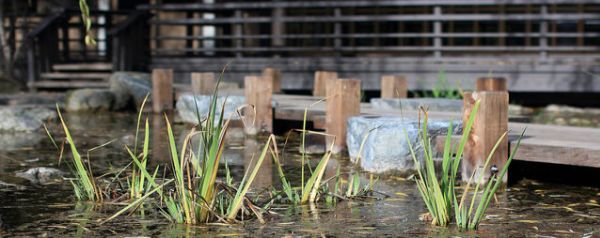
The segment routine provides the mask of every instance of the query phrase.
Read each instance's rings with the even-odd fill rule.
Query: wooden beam
[[[154,69],[152,72],[152,96],[153,110],[155,113],[159,113],[173,110],[174,95],[173,84],[173,69]]]
[[[381,77],[381,98],[407,98],[407,91],[408,85],[405,77],[397,75],[385,75]]]
[[[272,85],[273,87],[272,77],[256,76],[246,76],[244,80],[246,103],[255,107],[251,114],[249,109],[245,110],[244,115],[246,117],[254,117],[253,124],[246,124],[245,128],[246,134],[255,135],[261,132],[272,132],[273,124],[272,94]]]
[[[201,73],[193,72],[195,73],[191,73],[191,82],[192,92],[196,95],[211,95],[214,89],[215,85],[215,77],[214,73],[204,72],[206,73]]]
[[[339,153],[346,149],[346,140],[347,118],[360,114],[360,103],[361,89],[360,85],[361,81],[356,79],[339,79],[330,81],[327,87],[326,112],[326,133],[333,136],[328,136],[327,141],[328,150],[333,143],[332,153]]]
[[[271,77],[272,79],[272,89],[274,93],[281,93],[281,71],[277,69],[273,68],[264,68],[262,72],[262,76],[265,77]]]
[[[464,181],[468,180],[475,170],[475,178],[478,178],[481,173],[484,172],[484,178],[488,179],[491,174],[492,168],[496,167],[498,171],[502,169],[508,158],[508,136],[504,137],[496,150],[492,156],[488,167],[484,168],[483,167],[487,158],[495,144],[508,129],[508,92],[490,91],[488,92],[465,92],[464,97],[463,127],[465,126],[471,114],[475,102],[479,100],[480,104],[464,151],[464,155],[462,163],[462,177]],[[507,181],[505,176],[504,181]]]
[[[326,92],[327,82],[330,81],[334,81],[336,80],[338,76],[337,72],[323,71],[316,71],[315,74],[314,79],[313,92],[313,96],[321,97],[325,97],[326,96]]]
[[[476,84],[476,90],[479,91],[507,91],[507,81],[505,78],[501,77],[482,77],[477,79]]]

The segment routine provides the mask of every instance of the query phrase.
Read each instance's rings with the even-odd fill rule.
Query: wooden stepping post
[[[347,118],[360,114],[361,81],[356,79],[335,79],[327,85],[326,106],[326,133],[335,136],[335,139],[330,136],[327,137],[327,148],[328,150],[332,144],[334,144],[332,152],[336,154],[346,149],[346,140]]]
[[[317,71],[315,72],[314,81],[313,92],[313,96],[321,97],[325,97],[326,96],[326,92],[327,82],[336,80],[338,78],[338,74],[336,72],[322,71]]]
[[[214,73],[211,73],[207,72],[203,73],[193,72],[195,73],[191,73],[191,82],[192,92],[196,95],[212,95],[215,85],[215,77]]]
[[[407,98],[407,82],[404,76],[394,75],[385,75],[381,77],[381,98],[387,99],[396,98]]]
[[[173,110],[174,99],[173,80],[173,69],[154,69],[152,72],[152,100],[153,110],[155,113],[159,113]]]
[[[476,84],[476,91],[507,91],[507,81],[505,78],[499,77],[482,77],[477,79]]]
[[[468,181],[474,170],[478,169],[474,178],[478,180],[480,172],[485,172],[484,178],[488,179],[491,174],[492,167],[495,166],[500,171],[506,162],[509,154],[508,145],[508,136],[504,137],[493,155],[488,168],[482,168],[487,158],[495,144],[508,129],[508,108],[509,96],[508,92],[492,91],[484,92],[468,92],[464,93],[464,102],[463,127],[466,125],[476,100],[480,100],[480,105],[470,134],[464,151],[464,155],[462,163],[462,176],[463,180]],[[504,179],[506,183],[506,176]]]
[[[247,134],[254,135],[260,132],[272,132],[273,124],[272,95],[272,85],[273,87],[272,77],[258,76],[246,76],[244,82],[245,88],[244,88],[246,100],[246,103],[254,106],[256,114],[249,108],[245,109],[244,115],[246,118],[245,122],[247,122],[245,130]],[[254,124],[251,124],[252,120],[247,119],[255,117]]]
[[[274,93],[281,93],[281,73],[278,69],[272,68],[264,68],[261,76],[272,77],[272,89]]]

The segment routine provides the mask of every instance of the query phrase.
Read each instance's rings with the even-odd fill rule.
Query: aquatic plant
[[[418,189],[432,218],[432,225],[446,226],[450,222],[452,206],[455,198],[455,186],[458,169],[462,155],[480,103],[478,100],[473,107],[472,112],[463,130],[463,134],[454,156],[451,153],[451,141],[452,123],[449,123],[448,133],[446,137],[442,160],[442,169],[440,179],[437,178],[434,163],[434,156],[427,129],[428,121],[428,115],[426,111],[420,132],[421,141],[424,154],[424,166],[422,166],[415,153],[413,146],[408,138],[408,133],[405,131],[406,140],[409,144],[410,151],[418,173],[416,180]]]
[[[454,199],[455,213],[455,219],[458,227],[462,229],[468,229],[472,230],[477,229],[479,224],[483,218],[486,211],[495,193],[502,183],[503,179],[507,172],[508,168],[516,153],[520,145],[521,139],[524,137],[525,129],[521,134],[514,149],[507,160],[505,164],[499,173],[492,173],[488,181],[484,181],[484,173],[480,173],[479,178],[474,182],[476,183],[468,210],[465,203],[466,201],[475,175],[477,170],[475,170],[469,179],[461,198],[460,204],[457,202],[456,195]],[[481,169],[485,171],[488,167],[492,157],[503,138],[507,136],[506,131],[498,140],[490,152],[486,160],[484,165]],[[480,198],[476,209],[474,210],[477,195],[481,192]],[[480,185],[484,185],[483,190],[480,191]]]
[[[68,128],[57,105],[56,107],[58,115],[66,137],[66,143],[68,143],[72,154],[70,166],[76,177],[76,180],[69,180],[73,187],[74,193],[77,199],[79,200],[102,201],[103,197],[101,191],[95,182],[89,161],[89,151],[94,150],[103,146],[106,144],[93,148],[88,151],[88,162],[86,167]],[[56,147],[55,140],[45,126],[46,132]],[[60,150],[59,161],[62,160],[64,146],[64,142]]]
[[[451,219],[452,208],[454,208],[454,214],[456,222],[459,228],[464,229],[477,229],[478,224],[481,222],[494,194],[500,186],[511,162],[519,147],[520,142],[525,132],[524,130],[519,139],[515,148],[509,157],[505,165],[498,174],[493,173],[487,182],[484,179],[484,173],[480,173],[475,186],[469,206],[465,205],[475,174],[475,170],[466,185],[459,203],[455,187],[458,169],[468,137],[472,128],[476,114],[481,101],[476,101],[468,120],[464,128],[461,140],[454,151],[451,142],[452,122],[449,126],[445,141],[442,159],[442,170],[439,176],[436,173],[433,158],[434,154],[427,131],[428,117],[426,110],[420,134],[421,141],[424,152],[424,166],[421,165],[408,138],[409,146],[418,175],[416,179],[418,189],[432,218],[432,225],[447,226]],[[482,169],[488,169],[490,161],[497,148],[508,133],[506,131],[497,141],[488,156]],[[474,209],[477,195],[481,193],[479,202],[476,209]],[[483,184],[484,188],[480,189]]]
[[[435,83],[432,88],[430,92],[424,91],[420,94],[416,92],[414,93],[419,97],[445,98],[448,99],[462,99],[463,91],[458,80],[454,86],[449,85],[445,71],[443,69],[438,72],[438,76]]]

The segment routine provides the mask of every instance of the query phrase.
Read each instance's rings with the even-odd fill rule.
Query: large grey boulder
[[[114,110],[121,110],[134,105],[138,108],[146,96],[151,92],[152,88],[151,75],[147,73],[133,72],[116,72],[111,75],[109,82],[110,87],[110,91],[115,94]]]
[[[212,96],[202,95],[183,94],[177,101],[176,106],[178,113],[182,120],[187,123],[197,124],[199,122],[198,115],[200,115],[200,119],[202,120],[206,118],[209,112],[211,104]],[[229,119],[236,120],[240,119],[236,110],[241,106],[245,104],[245,97],[241,96],[219,96],[217,99],[217,107],[218,105],[217,114],[214,120],[218,120],[222,113],[225,119]],[[221,108],[224,103],[224,111],[221,113]]]
[[[53,119],[57,117],[57,115],[55,111],[45,107],[36,107],[14,106],[10,106],[8,107],[0,107],[0,133],[13,132],[29,132],[34,131],[41,127],[45,120]]]
[[[356,163],[360,153],[360,159],[359,164],[364,170],[375,173],[394,172],[406,172],[414,169],[414,163],[410,152],[409,141],[412,145],[419,160],[423,161],[423,149],[419,135],[419,130],[420,124],[417,119],[405,118],[389,116],[356,116],[348,119],[347,138],[347,142],[348,150],[351,160]],[[443,120],[429,120],[428,125],[429,136],[432,138],[439,135],[446,135],[451,122]],[[453,121],[453,133],[458,135],[462,130],[461,121]],[[361,152],[361,145],[364,139],[364,144]]]
[[[370,102],[371,106],[376,109],[382,109],[386,110],[393,109],[414,110],[418,110],[422,106],[430,111],[451,112],[462,112],[463,102],[462,100],[453,99],[433,98],[412,98],[392,99],[372,98]]]
[[[115,95],[111,91],[102,89],[79,89],[71,92],[67,95],[66,102],[66,111],[108,111],[112,109],[115,103]]]

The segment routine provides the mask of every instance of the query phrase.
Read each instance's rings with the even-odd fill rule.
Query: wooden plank
[[[381,98],[407,98],[407,91],[408,85],[405,77],[398,75],[385,75],[381,77]]]
[[[196,95],[212,95],[215,85],[215,77],[214,73],[199,73],[195,72],[191,74],[191,84],[192,92]]]
[[[469,138],[465,146],[462,164],[462,176],[463,180],[468,180],[475,171],[475,179],[483,172],[485,180],[491,176],[490,172],[494,166],[498,170],[502,169],[508,158],[508,138],[504,137],[493,154],[490,161],[489,167],[484,167],[486,161],[494,146],[504,133],[508,132],[508,93],[495,91],[485,92],[468,92],[464,94],[463,128],[464,128],[472,112],[473,107],[476,101],[480,101],[480,105],[476,114]],[[506,181],[506,176],[503,180]]]
[[[338,77],[338,76],[337,72],[325,71],[316,71],[315,74],[314,78],[313,91],[313,96],[321,97],[325,97],[327,92],[326,88],[329,81],[335,81]]]
[[[173,81],[173,69],[154,69],[152,72],[152,98],[153,112],[158,113],[172,111],[173,109],[174,98]]]
[[[246,76],[244,82],[244,86],[246,101],[247,104],[254,106],[254,110],[250,110],[247,107],[244,113],[244,117],[254,118],[253,123],[246,124],[245,128],[245,132],[250,135],[255,135],[261,132],[272,132],[273,124],[272,94],[272,85],[273,87],[272,77],[256,76]]]
[[[277,69],[273,68],[264,68],[262,72],[262,76],[265,77],[271,77],[272,79],[272,89],[274,93],[280,93],[281,91],[281,71]]]
[[[112,64],[108,63],[75,63],[73,64],[55,64],[52,66],[53,70],[60,71],[108,71],[112,70]]]
[[[360,113],[360,99],[361,93],[360,84],[360,80],[354,79],[337,79],[329,82],[327,86],[326,115],[326,133],[335,137],[327,136],[327,143],[328,149],[333,143],[332,152],[335,153],[339,153],[346,149],[346,132],[347,124],[346,122],[349,117],[357,115]]]
[[[479,91],[506,91],[508,90],[507,85],[507,81],[505,78],[501,77],[481,77],[483,78],[478,78],[476,82],[476,90]]]
[[[33,88],[38,88],[36,89],[44,88],[48,89],[52,88],[57,89],[84,88],[108,88],[109,86],[108,82],[101,82],[79,81],[50,81],[44,80],[46,81],[36,81],[32,82],[30,86]]]
[[[39,76],[44,79],[106,79],[110,78],[111,74],[112,73],[90,73],[86,72],[76,73],[52,72],[54,73],[43,73]]]

